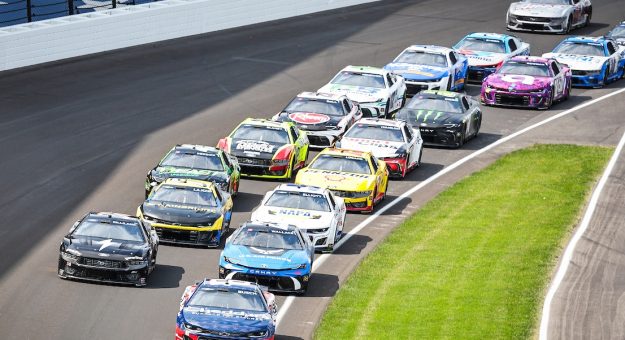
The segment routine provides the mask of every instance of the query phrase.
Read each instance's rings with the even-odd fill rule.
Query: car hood
[[[231,139],[231,154],[235,156],[248,157],[264,159],[272,159],[274,155],[279,149],[288,144],[276,143],[255,140],[237,139]]]
[[[198,206],[168,203],[153,202],[147,201],[140,207],[144,216],[179,224],[204,224],[209,225],[214,223],[222,214],[215,208],[203,208]]]
[[[211,309],[195,307],[186,307],[181,311],[184,321],[193,325],[206,329],[218,332],[229,333],[247,333],[266,330],[272,321],[272,319],[269,313],[260,313],[240,311],[233,311],[217,309]]]
[[[240,265],[250,268],[255,268],[271,270],[280,270],[296,268],[302,264],[308,264],[310,260],[305,250],[268,249],[236,245],[228,243],[223,251],[222,255],[229,258],[234,262]]]
[[[159,178],[159,180],[163,181],[168,178],[181,178],[194,179],[213,182],[224,182],[228,180],[228,175],[224,172],[207,170],[186,168],[173,167],[169,166],[160,166],[152,170],[151,174],[153,178]]]
[[[485,81],[486,84],[499,89],[510,90],[518,90],[522,91],[539,90],[547,87],[551,85],[552,81],[551,77],[518,76],[513,75],[491,74]],[[516,81],[510,82],[509,79],[519,79]]]
[[[362,151],[368,151],[373,153],[375,157],[382,158],[391,157],[395,155],[398,149],[406,144],[402,142],[395,142],[379,140],[356,138],[344,137],[341,141],[341,147],[347,149]]]
[[[548,53],[543,55],[544,58],[554,58],[559,62],[569,66],[573,70],[585,71],[589,71],[600,70],[605,62],[609,59],[608,57],[590,56],[567,54],[552,53]]]
[[[347,116],[341,116],[329,115],[321,113],[307,112],[282,112],[277,115],[275,119],[279,121],[289,121],[295,123],[299,128],[304,127],[304,130],[310,129],[313,130],[324,130],[330,127],[334,127],[340,125]]]
[[[468,60],[468,64],[471,66],[493,66],[498,64],[505,60],[508,54],[503,53],[499,53],[479,51],[474,51],[462,49],[458,51],[458,52],[466,56]]]
[[[404,63],[392,63],[385,66],[385,69],[392,71],[397,74],[401,75],[403,77],[407,80],[411,80],[418,81],[423,80],[440,79],[449,75],[448,69],[447,68],[424,65],[420,65]]]
[[[329,84],[319,89],[318,93],[319,92],[326,93],[341,94],[346,96],[350,99],[357,102],[363,103],[376,101],[382,98],[386,99],[389,95],[385,89],[366,87],[333,84]]]
[[[71,250],[79,252],[81,256],[94,257],[100,257],[103,259],[122,260],[126,257],[143,257],[147,250],[147,245],[142,243],[111,239],[106,239],[82,236],[72,236],[70,235],[64,239],[64,247],[66,251]]]
[[[296,183],[319,186],[337,190],[354,191],[362,191],[372,189],[371,183],[376,179],[374,175],[350,173],[336,171],[305,168],[298,173]]]
[[[274,207],[261,206],[253,213],[251,218],[253,221],[266,222],[280,222],[297,225],[300,229],[317,229],[326,227],[330,224],[332,216],[331,212],[316,211],[297,209]]]
[[[539,17],[548,18],[563,17],[571,6],[569,5],[560,5],[542,4],[519,2],[515,2],[510,5],[510,13],[514,15],[520,16]]]

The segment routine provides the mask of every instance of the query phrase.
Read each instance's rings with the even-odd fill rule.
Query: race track
[[[176,143],[214,144],[245,117],[270,117],[300,91],[317,89],[346,64],[383,66],[409,44],[420,43],[450,46],[471,31],[503,32],[507,2],[492,0],[457,1],[433,0],[425,1],[387,1],[108,53],[0,74],[0,166],[4,181],[0,182],[2,221],[0,228],[0,322],[1,338],[54,339],[173,338],[178,302],[184,287],[203,277],[217,277],[218,250],[165,246],[159,247],[158,266],[145,289],[59,280],[56,275],[59,242],[72,223],[88,211],[115,211],[133,214],[143,198],[143,185],[146,172]],[[312,276],[309,294],[295,301],[278,328],[282,339],[310,338],[317,320],[347,274],[397,223],[423,203],[420,194],[402,201],[346,243]],[[625,80],[600,90],[574,90],[572,99],[547,111],[484,108],[484,119],[480,136],[458,150],[425,148],[422,166],[405,180],[390,182],[387,203],[413,186],[470,153],[532,123],[625,86]],[[542,141],[615,144],[623,126],[622,95],[592,106],[597,115],[606,114],[607,119],[567,118],[550,131],[533,136]],[[271,181],[242,180],[240,194],[235,200],[234,227],[247,219],[266,191],[279,184]],[[574,33],[588,35],[603,35],[622,18],[625,0],[594,1],[593,24]],[[517,34],[531,44],[534,56],[551,50],[563,36],[536,34]],[[367,215],[349,214],[346,231],[363,221]],[[436,183],[430,194],[450,183]],[[475,96],[477,87],[468,89]],[[623,257],[614,258],[625,265]]]

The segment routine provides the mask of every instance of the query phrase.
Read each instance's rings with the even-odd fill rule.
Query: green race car
[[[230,135],[220,140],[217,147],[231,154],[236,157],[241,167],[241,172],[243,176],[279,179],[290,179],[297,170],[303,168],[307,161],[309,150],[309,142],[305,132],[299,130],[293,122],[276,122],[269,120],[248,118],[238,125]]]
[[[240,176],[240,167],[236,158],[221,150],[213,147],[198,145],[183,144],[174,146],[159,163],[156,167],[149,171],[146,177],[145,188],[146,199],[153,188],[169,178],[180,178],[193,179],[212,182],[219,186],[222,190],[229,193],[234,197],[237,193],[239,188]]]

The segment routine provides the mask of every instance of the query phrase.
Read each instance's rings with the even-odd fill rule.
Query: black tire
[[[604,72],[604,78],[603,82],[602,87],[608,85],[609,83],[608,79],[609,75],[609,70],[607,66],[606,67],[606,68]]]
[[[402,108],[406,105],[407,101],[407,96],[406,92],[404,92],[402,100],[402,103],[401,108]]]
[[[386,118],[391,119],[390,104],[390,100],[391,99],[387,100],[385,108],[385,113],[384,117],[380,117],[382,118]]]
[[[586,14],[585,23],[584,21],[583,27],[585,27],[589,26],[591,21],[592,15],[592,8],[590,8]]]
[[[419,157],[416,165],[415,168],[419,168],[421,165],[422,156],[424,148],[423,145],[422,145],[420,149]]]
[[[572,29],[572,25],[573,17],[570,15],[567,20],[567,25],[564,34],[568,34],[570,33]]]
[[[452,85],[452,78],[451,74],[448,78],[448,81],[446,89],[447,91],[451,91]]]
[[[388,188],[388,177],[386,183],[384,190],[384,193],[382,197],[378,203],[384,201],[386,197],[386,195]]]
[[[466,126],[464,125],[463,124],[460,139],[456,147],[456,148],[460,148],[464,145],[466,138]]]
[[[477,128],[476,126],[475,135],[474,133],[473,138],[476,138],[478,135],[481,128],[481,118],[477,123]]]
[[[544,109],[544,110],[548,110],[553,106],[554,102],[554,96],[555,90],[552,86],[549,99],[548,104]]]

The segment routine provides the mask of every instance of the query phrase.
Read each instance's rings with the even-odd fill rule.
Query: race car
[[[443,91],[422,91],[419,95],[415,96],[397,115],[396,119],[405,121],[413,127],[419,129],[425,145],[454,147],[458,148],[471,139],[478,135],[482,120],[482,112],[476,100],[465,94]]]
[[[302,230],[293,225],[270,223],[247,222],[235,231],[228,239],[219,259],[219,277],[223,278],[255,282],[267,287],[272,291],[302,294],[307,290],[311,273],[315,250],[313,245]]]
[[[497,106],[516,106],[543,109],[549,109],[553,103],[568,99],[571,89],[572,78],[571,70],[555,60],[535,57],[517,57],[505,62],[496,72],[485,79],[481,89],[481,104]]]
[[[623,21],[611,30],[607,35],[607,37],[614,39],[617,43],[617,44],[621,46],[625,46],[625,21]]]
[[[73,225],[61,244],[58,262],[58,277],[65,279],[77,279],[82,280],[135,285],[139,287],[147,285],[147,281],[149,276],[155,268],[159,242],[157,234],[137,218],[125,214],[102,212],[92,212],[87,214]]]
[[[530,45],[516,37],[504,34],[490,33],[471,33],[458,42],[453,48],[455,50],[468,58],[468,70],[466,83],[481,84],[484,78],[495,72],[497,68],[503,64],[503,62],[515,56],[530,55]]]
[[[259,207],[252,213],[251,220],[261,222],[282,222],[296,225],[306,233],[316,250],[331,252],[343,233],[346,211],[344,200],[340,197],[336,197],[327,189],[310,186],[291,184],[282,184],[265,195]]]
[[[217,147],[236,157],[241,169],[241,174],[245,176],[278,179],[290,179],[297,170],[305,166],[309,151],[309,142],[306,132],[302,131],[292,122],[276,122],[265,119],[248,118],[238,125],[229,136],[220,140]]]
[[[159,163],[156,167],[149,171],[146,177],[145,185],[146,199],[154,187],[158,185],[168,178],[187,178],[213,182],[219,186],[224,191],[228,192],[234,196],[237,194],[240,181],[240,168],[236,158],[219,149],[213,147],[198,145],[183,144],[174,146]]]
[[[511,3],[506,17],[507,27],[509,30],[520,31],[530,31],[547,32],[563,34],[569,33],[573,28],[585,27],[590,24],[592,13],[592,5],[590,0],[525,0]]]
[[[169,178],[156,187],[145,201],[137,210],[137,216],[145,223],[151,226],[157,233],[161,242],[191,245],[201,245],[211,247],[218,247],[223,237],[228,233],[232,215],[233,202],[229,193],[222,191],[215,183],[188,179]]]
[[[605,37],[567,37],[550,53],[543,54],[543,58],[552,58],[563,64],[567,65],[572,71],[572,86],[583,87],[599,88],[622,77],[625,69],[625,46],[621,50],[615,40]]]
[[[389,116],[404,105],[407,91],[406,84],[404,78],[387,70],[372,67],[358,66],[347,66],[342,70],[327,84],[318,90],[318,92],[345,95],[350,99],[359,103],[362,111],[368,116],[382,117]]]
[[[330,189],[334,195],[343,198],[348,211],[357,211],[367,213],[374,211],[374,206],[385,198],[387,191],[389,173],[385,162],[378,159],[369,152],[340,149],[331,149],[327,148],[320,152],[309,165],[298,173],[295,184],[317,186]]]
[[[390,176],[395,177],[404,178],[408,172],[420,166],[423,149],[423,141],[421,137],[419,129],[413,129],[406,122],[402,121],[382,119],[363,119],[350,128],[341,141],[339,146],[346,149],[362,151],[370,151],[377,158],[385,162],[389,171]]]
[[[319,148],[332,147],[334,144],[352,124],[362,118],[362,112],[359,105],[343,95],[337,95],[320,93],[302,92],[297,96],[279,113],[274,116],[271,120],[278,121],[289,121],[295,123],[300,130],[306,131],[307,136],[311,147]]]
[[[408,95],[413,95],[422,90],[440,90],[461,91],[464,87],[468,69],[468,62],[467,58],[451,49],[443,47],[428,45],[414,45],[407,48],[390,63],[383,68],[400,75],[405,79]]]
[[[191,286],[187,286],[181,298],[180,309],[177,315],[175,335],[175,340],[233,339],[257,339],[261,340],[274,339],[276,327],[277,306],[273,294],[254,283],[236,280],[206,279]]]

